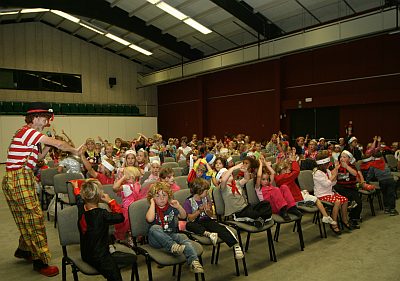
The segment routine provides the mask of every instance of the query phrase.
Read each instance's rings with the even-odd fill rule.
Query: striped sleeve
[[[25,131],[21,138],[21,142],[25,145],[29,146],[36,145],[40,142],[41,139],[44,135],[38,131],[37,131],[33,129],[29,129]]]

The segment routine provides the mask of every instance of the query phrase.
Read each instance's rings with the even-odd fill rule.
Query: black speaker
[[[117,84],[116,78],[114,77],[110,77],[109,80],[109,84],[110,88],[111,88]]]

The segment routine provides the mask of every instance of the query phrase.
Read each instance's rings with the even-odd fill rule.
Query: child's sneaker
[[[291,219],[287,212],[286,208],[282,208],[279,213],[280,216],[286,221],[290,221]]]
[[[191,264],[191,271],[194,273],[204,273],[204,270],[202,266],[199,261],[200,260],[194,260]]]
[[[244,258],[244,254],[240,246],[239,245],[235,245],[234,248],[235,259],[242,259]]]
[[[384,214],[390,214],[390,209],[386,209],[385,207],[384,212]]]
[[[111,244],[109,246],[109,253],[112,254],[115,252],[116,252],[116,248],[115,245]]]
[[[216,246],[218,241],[218,233],[210,233],[209,238],[214,246]]]
[[[303,215],[303,213],[299,210],[298,210],[296,206],[294,206],[290,208],[287,210],[287,214],[288,213],[292,214],[298,217],[302,217]]]
[[[348,207],[350,209],[352,209],[358,206],[358,205],[354,200],[352,201],[351,202]]]
[[[322,218],[322,222],[328,224],[336,225],[337,223],[337,222],[333,220],[330,216],[326,216]]]
[[[394,216],[399,215],[399,212],[395,209],[391,209],[390,212],[390,216]]]
[[[264,220],[260,217],[256,219],[253,221],[254,226],[258,228],[260,228],[264,226]]]
[[[182,245],[175,243],[171,246],[171,253],[175,255],[179,255],[183,253],[185,248],[185,245]]]

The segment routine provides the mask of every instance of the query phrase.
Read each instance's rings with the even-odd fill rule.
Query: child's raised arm
[[[113,185],[113,190],[114,192],[118,192],[122,190],[122,186],[124,182],[127,178],[124,174],[120,179],[116,180]]]
[[[263,161],[264,157],[261,155],[259,159],[259,167],[257,173],[257,177],[255,185],[255,188],[260,189],[261,187],[262,170],[263,165]]]
[[[232,175],[233,171],[237,169],[241,169],[243,165],[243,163],[240,163],[228,169],[228,171],[224,173],[222,177],[221,178],[221,185],[219,185],[223,188],[225,188],[230,176]]]
[[[97,173],[93,168],[92,166],[86,158],[84,154],[84,153],[87,149],[87,147],[85,146],[82,147],[82,152],[81,157],[82,163],[83,163],[85,168],[92,177],[97,178]]]
[[[186,219],[187,215],[185,210],[180,204],[178,200],[173,199],[172,201],[171,199],[170,205],[178,210],[179,212],[178,218],[181,219]]]
[[[150,202],[150,206],[146,214],[146,220],[148,223],[152,223],[154,221],[155,217],[155,203],[154,198],[151,198]]]
[[[272,163],[269,161],[265,161],[266,166],[268,170],[270,173],[270,181],[271,183],[274,182],[275,171],[272,167]]]

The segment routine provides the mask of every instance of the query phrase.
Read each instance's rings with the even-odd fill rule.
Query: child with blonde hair
[[[143,183],[143,185],[146,185],[152,182],[158,181],[159,179],[160,166],[161,167],[160,161],[156,160],[153,160],[151,163],[150,170],[151,174],[149,176]]]
[[[172,191],[167,183],[163,182],[157,182],[152,184],[147,196],[150,206],[146,214],[146,220],[150,225],[148,236],[149,244],[155,248],[162,248],[175,255],[184,254],[191,269],[195,273],[204,273],[203,268],[193,247],[189,239],[183,236],[178,233],[178,219],[186,219],[186,212],[176,199],[175,201],[172,196]]]
[[[140,175],[140,171],[135,167],[126,167],[123,172],[123,176],[118,180],[114,182],[113,189],[122,199],[122,212],[125,218],[122,224],[115,225],[115,235],[116,239],[120,240],[124,240],[128,237],[128,242],[131,242],[131,236],[126,237],[130,230],[130,224],[128,214],[129,205],[138,200],[146,197],[148,191],[141,190],[141,186],[139,182]]]
[[[138,150],[136,155],[137,163],[137,164],[140,170],[141,174],[145,174],[143,173],[150,170],[150,166],[148,152],[143,149]]]
[[[109,226],[123,221],[124,217],[119,206],[114,199],[111,199],[109,195],[103,192],[101,183],[98,180],[90,179],[83,182],[80,189],[76,184],[74,189],[74,193],[77,197],[78,215],[78,226],[80,234],[80,244],[81,256],[83,260],[92,266],[108,280],[122,281],[121,273],[119,267],[124,266],[131,265],[136,262],[135,255],[125,254],[123,259],[115,257],[109,250]],[[106,203],[110,207],[111,212],[99,207],[100,202]]]

